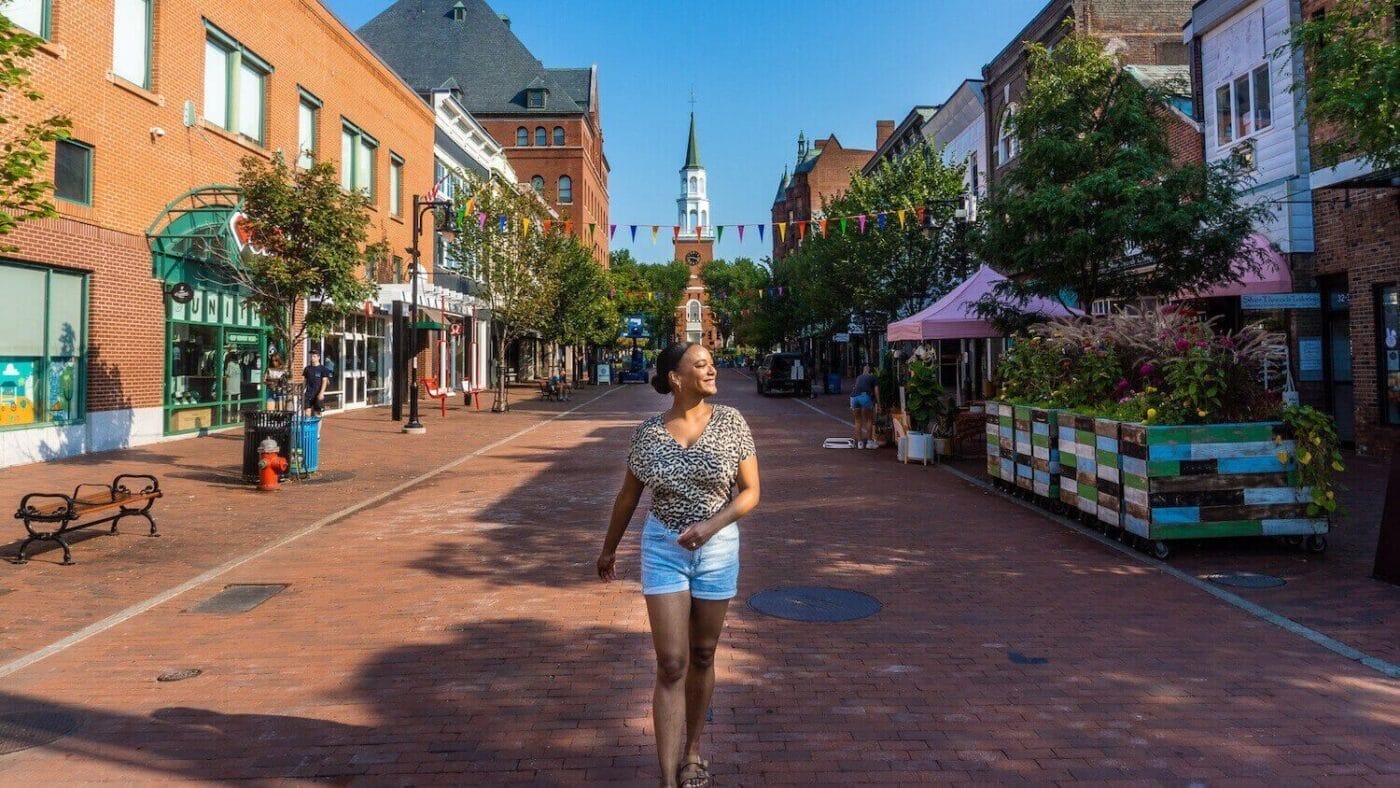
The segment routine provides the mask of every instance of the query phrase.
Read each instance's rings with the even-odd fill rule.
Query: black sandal
[[[710,788],[712,781],[708,768],[708,762],[699,758],[685,762],[679,769],[677,775],[678,785],[682,788]]]

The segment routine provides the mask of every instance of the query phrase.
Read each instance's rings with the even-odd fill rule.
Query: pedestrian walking
[[[309,364],[303,369],[303,379],[305,386],[305,415],[309,416],[314,415],[319,416],[324,408],[325,384],[332,374],[330,369],[322,364],[320,354],[312,351],[309,355]]]
[[[877,449],[874,438],[874,412],[878,396],[877,380],[869,364],[862,367],[862,374],[855,379],[849,401],[853,417],[854,426],[855,448]]]
[[[641,541],[641,580],[653,638],[657,667],[652,706],[661,785],[701,788],[711,785],[708,762],[700,756],[700,739],[714,686],[714,657],[730,599],[736,595],[739,566],[739,520],[755,508],[760,498],[758,461],[748,424],[735,408],[706,402],[717,393],[715,364],[708,350],[696,343],[675,343],[659,354],[652,385],[659,393],[673,396],[670,409],[639,424],[632,438],[623,485],[615,501],[603,549],[596,562],[600,579],[616,580],[616,551],[646,486],[652,488],[652,507],[646,518]]]

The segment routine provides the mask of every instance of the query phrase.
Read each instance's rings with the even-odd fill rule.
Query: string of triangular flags
[[[765,242],[767,232],[783,243],[791,233],[801,241],[809,235],[827,237],[832,231],[845,235],[852,226],[862,235],[872,227],[879,231],[897,227],[903,231],[913,219],[915,227],[923,227],[927,217],[927,208],[919,208],[780,222],[775,222],[697,226],[693,231],[680,225],[610,223],[605,226],[609,240],[615,240],[619,228],[625,228],[632,242],[636,242],[638,229],[649,230],[651,242],[655,245],[663,229],[670,228],[672,240],[705,235],[705,230],[712,230],[716,241],[721,241],[726,230],[736,230],[740,244],[745,241],[747,229],[754,228],[760,243]],[[560,231],[573,236],[576,227],[591,239],[595,237],[600,228],[599,223],[577,223],[571,220],[532,220],[526,216],[513,221],[506,213],[491,218],[484,212],[474,210],[474,197],[458,211],[459,226],[468,226],[468,220],[474,220],[479,229],[485,229],[488,222],[493,222],[497,230],[503,233],[513,228],[528,234],[532,228],[542,232]]]
[[[758,298],[774,298],[784,296],[792,289],[785,286],[725,291],[715,294],[721,299],[728,299],[731,295],[737,297],[751,296]],[[610,290],[609,297],[615,299],[621,295],[631,299],[638,299],[666,301],[675,300],[683,294],[679,291],[671,293],[663,291],[624,291]]]

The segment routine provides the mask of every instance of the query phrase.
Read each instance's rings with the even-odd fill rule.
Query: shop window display
[[[1381,318],[1378,325],[1380,336],[1380,349],[1383,369],[1381,406],[1385,422],[1392,425],[1400,425],[1400,286],[1392,286],[1381,289],[1379,303]]]
[[[0,290],[9,296],[6,309],[0,312],[0,428],[69,423],[83,417],[83,390],[84,310],[85,278],[81,275],[17,265],[0,264]]]

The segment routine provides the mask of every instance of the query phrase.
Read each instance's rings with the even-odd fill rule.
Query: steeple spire
[[[690,112],[690,119],[689,138],[687,147],[686,158],[683,169],[698,169],[702,167],[700,160],[696,129],[694,112]]]

